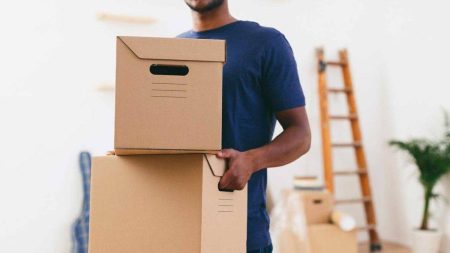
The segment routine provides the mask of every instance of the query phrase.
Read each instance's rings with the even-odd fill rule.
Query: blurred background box
[[[357,235],[356,230],[344,231],[336,224],[332,224],[331,219],[334,210],[334,199],[331,194],[325,191],[309,191],[287,190],[283,192],[283,199],[275,205],[272,215],[272,233],[275,247],[278,253],[293,253],[297,252],[306,253],[357,253],[358,248]]]
[[[330,223],[331,215],[333,211],[333,198],[331,194],[327,192],[323,191],[300,191],[300,200],[304,209],[304,214],[308,225],[317,224]]]
[[[343,231],[337,226],[333,224],[317,224],[309,226],[308,232],[309,230],[309,240],[311,249],[311,253],[357,253],[358,251],[357,235],[355,230],[348,232]]]

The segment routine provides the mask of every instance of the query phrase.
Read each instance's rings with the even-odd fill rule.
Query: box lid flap
[[[222,177],[223,176],[226,169],[226,163],[224,159],[217,158],[216,155],[210,154],[204,154],[204,156],[214,176],[218,177]]]
[[[225,62],[226,57],[225,54],[225,40],[197,39],[173,38],[138,37],[126,36],[117,36],[138,58],[145,59],[175,60],[196,61]]]

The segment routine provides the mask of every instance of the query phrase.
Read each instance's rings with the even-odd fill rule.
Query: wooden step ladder
[[[324,176],[326,187],[331,193],[334,193],[334,176],[358,176],[363,197],[359,199],[336,200],[335,204],[347,204],[360,203],[364,205],[366,220],[366,226],[359,228],[360,230],[368,232],[370,240],[370,251],[380,251],[382,247],[380,241],[376,228],[376,220],[367,166],[358,116],[355,97],[349,65],[347,50],[339,50],[339,61],[325,61],[324,50],[321,48],[316,51],[318,62],[318,73],[320,110],[323,160]],[[352,148],[356,157],[357,169],[353,170],[341,170],[338,172],[334,172],[332,158],[332,148]],[[345,120],[350,122],[352,133],[353,142],[343,143],[336,143],[331,140],[330,121]],[[328,93],[338,94],[342,94],[346,97],[348,108],[348,115],[330,115],[328,107]],[[342,72],[344,84],[343,88],[329,88],[327,84],[326,71],[328,66],[340,68]]]

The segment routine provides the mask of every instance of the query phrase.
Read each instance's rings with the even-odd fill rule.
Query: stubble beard
[[[215,9],[219,7],[223,4],[224,0],[212,0],[211,2],[206,5],[201,7],[197,7],[190,5],[188,1],[185,1],[185,2],[191,10],[192,10],[199,13],[205,13]]]

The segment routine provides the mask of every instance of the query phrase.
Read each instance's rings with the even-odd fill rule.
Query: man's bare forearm
[[[254,160],[256,167],[255,172],[263,168],[283,166],[297,159],[309,150],[311,141],[311,137],[309,127],[305,128],[304,126],[292,126],[287,128],[281,133],[270,143],[259,148],[249,150],[248,152]]]
[[[217,153],[218,158],[228,159],[228,169],[220,181],[219,186],[222,189],[240,190],[244,188],[253,173],[263,168],[282,166],[295,160],[308,151],[310,147],[311,138],[310,129],[306,112],[304,106],[291,109],[276,113],[276,116],[283,128],[283,132],[276,137],[273,141],[268,144],[261,147],[243,152],[232,149],[225,149]]]

